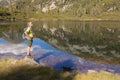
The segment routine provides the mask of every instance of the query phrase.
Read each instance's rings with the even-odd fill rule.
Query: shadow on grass
[[[0,80],[72,80],[72,77],[70,75],[65,77],[63,74],[65,73],[63,72],[56,72],[49,68],[45,67],[37,66],[23,65],[24,66],[20,66],[9,68],[11,69],[6,69],[4,72],[0,71]]]

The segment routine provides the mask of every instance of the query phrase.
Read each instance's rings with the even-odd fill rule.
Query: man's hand
[[[26,30],[25,33],[24,31],[25,35],[29,37],[29,36]]]

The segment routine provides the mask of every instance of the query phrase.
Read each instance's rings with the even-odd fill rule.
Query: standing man
[[[33,37],[32,26],[33,26],[32,22],[28,22],[27,24],[27,28],[24,33],[25,33],[25,34],[27,37],[28,44],[27,51],[27,57],[31,57],[31,56],[30,52],[33,41]]]

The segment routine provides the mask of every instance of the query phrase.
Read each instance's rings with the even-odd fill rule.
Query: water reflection
[[[36,33],[41,35],[42,36],[37,35],[48,42],[59,49],[61,49],[68,52],[79,56],[84,58],[101,62],[104,62],[118,64],[120,63],[120,44],[119,38],[120,34],[120,27],[119,29],[120,23],[118,22],[77,22],[65,21],[67,22],[61,21],[57,21],[59,22],[43,22],[41,26],[35,28],[40,30]],[[36,24],[38,25],[37,22]]]
[[[59,49],[81,57],[87,59],[92,60],[103,63],[103,62],[115,64],[120,64],[120,27],[120,23],[118,22],[102,21],[104,22],[88,22],[70,21],[41,21],[39,22],[34,22],[34,31],[36,35],[36,37],[38,37],[44,40],[55,47]],[[21,36],[23,32],[23,28],[27,25],[24,23],[19,23],[19,26],[17,22],[16,24],[8,25],[1,25],[0,34],[1,37],[5,37],[6,39],[6,35],[8,35],[7,39],[9,40],[9,39],[13,41],[14,42],[18,42],[22,41],[22,40]]]
[[[13,43],[19,43],[23,40],[21,36],[22,32],[23,34],[23,29],[21,28],[24,28],[23,24],[25,23],[7,23],[5,24],[4,22],[4,25],[0,25],[0,37],[1,37]]]
[[[53,47],[42,40],[38,38],[34,38],[33,41],[32,52],[31,50],[32,54],[31,55],[33,59],[41,65],[46,66],[48,66],[54,69],[55,70],[63,70],[64,67],[73,68],[70,70],[68,70],[73,72],[75,71],[86,72],[90,70],[91,71],[104,71],[102,70],[114,73],[116,73],[120,74],[120,66],[110,64],[108,65],[104,64],[100,64],[90,61],[86,60],[76,56],[72,55],[60,50],[58,50],[54,48]],[[12,44],[6,41],[6,40],[1,38],[2,42],[6,42],[8,43],[1,43],[0,46],[0,59],[3,58],[7,58],[5,57],[11,58],[9,57],[20,59],[24,58],[24,57],[26,54],[26,49],[27,45],[26,44],[26,40],[25,40],[19,44]],[[4,50],[3,48],[4,46]]]

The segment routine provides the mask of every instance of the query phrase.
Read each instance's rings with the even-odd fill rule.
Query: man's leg
[[[28,45],[27,52],[27,56],[31,56],[31,54],[30,53],[33,40],[31,39],[32,40],[28,40]]]
[[[31,47],[29,46],[28,45],[27,52],[27,56],[31,55],[30,54]]]

